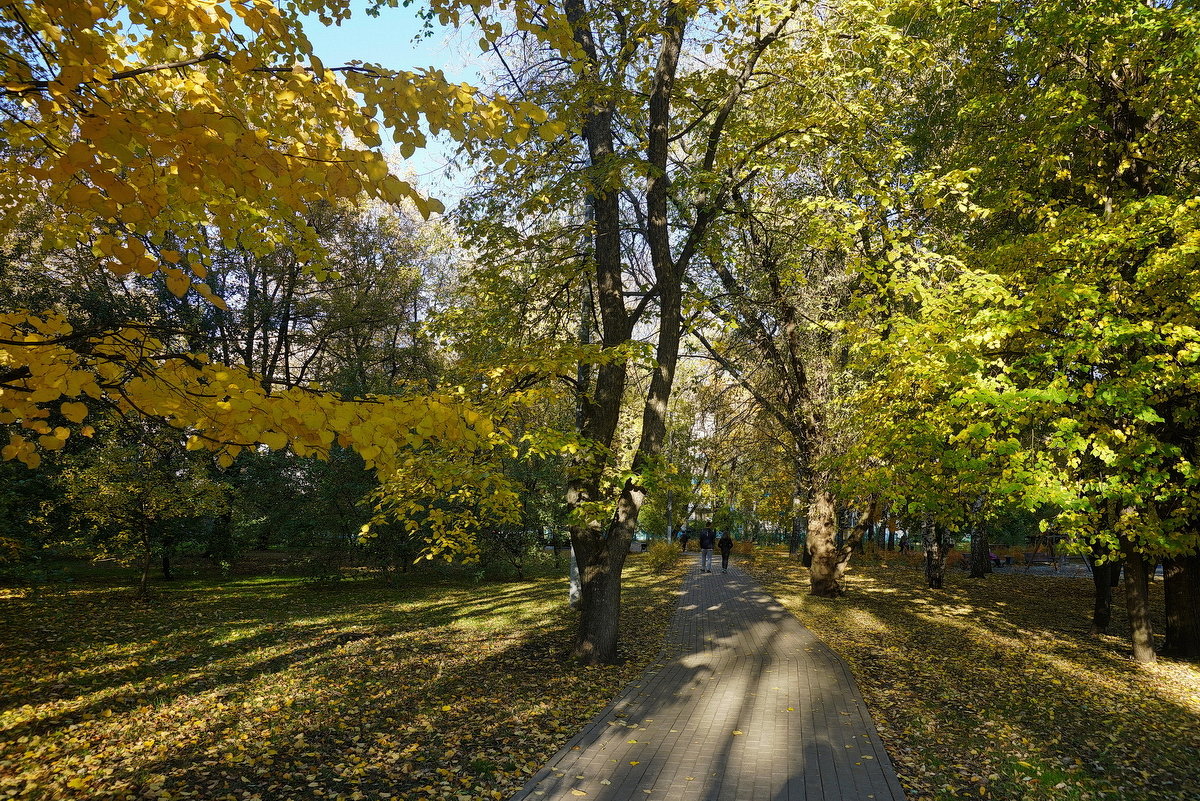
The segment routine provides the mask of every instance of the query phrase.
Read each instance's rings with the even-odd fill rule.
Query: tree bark
[[[835,598],[844,594],[844,582],[845,562],[841,557],[836,543],[837,529],[836,501],[828,490],[814,488],[811,494],[808,517],[807,550],[811,559],[810,570],[810,594],[818,597]]]
[[[581,613],[573,657],[583,664],[612,664],[617,660],[621,574],[646,491],[639,474],[649,470],[664,446],[667,409],[673,385],[682,327],[682,280],[688,257],[672,258],[669,222],[669,188],[670,104],[689,12],[677,3],[666,6],[649,101],[647,159],[650,170],[646,192],[646,235],[655,276],[659,310],[656,362],[643,408],[641,437],[632,462],[632,476],[622,486],[609,521],[594,519],[570,528],[581,576]],[[624,344],[632,334],[632,318],[625,305],[621,257],[620,189],[612,174],[615,169],[614,107],[611,93],[602,91],[584,116],[583,129],[592,172],[593,253],[602,344],[609,349]],[[580,432],[594,447],[572,465],[567,498],[572,513],[589,503],[602,500],[603,475],[612,458],[614,437],[626,388],[627,368],[623,359],[599,365],[592,397],[581,396]],[[565,0],[563,9],[583,54],[584,81],[601,81],[600,55],[583,0]],[[702,233],[699,221],[692,235]]]
[[[1165,655],[1192,660],[1200,659],[1200,555],[1170,557],[1163,560],[1166,609],[1165,641],[1161,652]]]
[[[1149,563],[1143,555],[1135,550],[1128,541],[1123,541],[1122,545],[1125,556],[1125,592],[1131,636],[1133,657],[1136,661],[1146,663],[1154,662],[1156,657],[1153,645],[1153,630],[1149,606]]]
[[[971,530],[970,578],[981,578],[993,572],[989,540],[986,529],[981,525],[975,524]]]
[[[946,560],[950,549],[947,540],[941,528],[926,516],[922,525],[922,540],[924,551],[924,564],[928,588],[942,590],[944,583]]]
[[[1094,587],[1094,599],[1092,629],[1092,634],[1107,634],[1111,622],[1112,604],[1112,576],[1114,569],[1119,572],[1120,567],[1119,562],[1106,562],[1102,564],[1095,564],[1093,559],[1092,572]]]
[[[828,489],[814,487],[811,495],[808,518],[808,542],[805,554],[809,557],[810,585],[810,594],[819,597],[835,598],[845,594],[845,572],[850,558],[862,541],[868,528],[873,526],[878,515],[879,503],[873,498],[865,511],[858,515],[854,526],[845,537],[843,542],[838,543],[838,520],[836,499]]]
[[[1118,554],[1111,553],[1093,544],[1091,553],[1086,555],[1092,574],[1094,589],[1094,599],[1092,629],[1092,634],[1107,634],[1111,622],[1112,606],[1112,589],[1117,586],[1121,570],[1121,563]],[[1102,563],[1098,562],[1101,558],[1106,560]]]

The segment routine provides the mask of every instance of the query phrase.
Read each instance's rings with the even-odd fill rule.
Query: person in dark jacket
[[[721,553],[722,569],[722,573],[728,573],[729,559],[734,543],[729,533],[725,532],[718,542],[718,547]]]
[[[700,550],[700,569],[702,573],[711,573],[713,549],[717,538],[716,532],[713,528],[710,520],[700,532],[698,538],[698,543]]]

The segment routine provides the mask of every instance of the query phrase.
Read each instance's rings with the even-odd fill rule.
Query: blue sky
[[[476,84],[479,80],[478,33],[437,27],[428,35],[422,33],[422,23],[416,14],[416,8],[383,8],[377,18],[365,15],[366,0],[354,3],[352,18],[338,25],[325,27],[314,15],[305,22],[305,30],[313,44],[316,55],[329,67],[357,60],[397,70],[428,68],[441,69],[450,81]],[[432,140],[430,145],[405,162],[400,172],[427,193],[437,196],[449,205],[457,201],[465,191],[464,176],[445,169],[454,148],[453,143]]]
[[[478,52],[473,43],[477,37],[468,38],[451,29],[435,27],[431,36],[422,35],[422,23],[416,14],[416,8],[382,8],[379,17],[368,17],[363,10],[369,4],[365,1],[354,3],[353,16],[339,25],[327,26],[320,23],[315,16],[308,18],[305,28],[317,55],[329,66],[356,60],[378,64],[393,69],[408,69],[431,67],[444,70],[451,80],[474,82],[478,75],[473,61]],[[469,49],[466,45],[467,41],[473,42]]]

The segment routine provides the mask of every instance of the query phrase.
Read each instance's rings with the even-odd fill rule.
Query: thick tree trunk
[[[989,540],[986,529],[980,525],[976,525],[972,528],[971,537],[970,564],[970,578],[981,578],[993,572]]]
[[[819,597],[835,598],[845,594],[845,571],[851,556],[863,539],[867,530],[874,525],[879,509],[878,502],[873,499],[862,513],[858,515],[854,526],[846,535],[843,542],[839,543],[838,519],[836,498],[828,490],[813,487],[808,517],[808,542],[805,552],[810,561],[808,565],[810,576],[810,594]]]
[[[667,4],[653,79],[648,108],[647,160],[651,168],[646,189],[646,238],[655,275],[659,313],[656,362],[643,408],[641,438],[631,466],[635,477],[650,469],[664,445],[667,409],[673,386],[682,326],[682,280],[689,256],[672,257],[669,224],[669,168],[671,101],[689,11],[681,5]],[[572,528],[572,540],[580,567],[582,596],[580,625],[573,654],[577,661],[587,664],[608,664],[616,662],[621,573],[646,491],[636,478],[625,481],[609,521],[594,520]],[[626,343],[632,334],[633,319],[626,308],[622,273],[620,191],[614,180],[614,102],[608,93],[594,93],[592,105],[585,114],[582,132],[588,147],[594,219],[592,249],[603,346],[610,349]],[[590,502],[603,500],[601,489],[626,388],[626,365],[621,360],[599,365],[592,397],[581,395],[580,433],[596,447],[573,466],[568,488],[568,508],[573,511]],[[562,7],[583,53],[584,80],[602,80],[600,55],[583,0],[566,0]],[[700,221],[693,233],[702,233]]]
[[[1191,660],[1200,659],[1200,555],[1170,557],[1163,560],[1166,609],[1165,640],[1162,651],[1165,655]]]
[[[1128,542],[1122,542],[1125,555],[1125,591],[1133,653],[1133,657],[1136,661],[1146,663],[1153,662],[1156,658],[1153,646],[1153,630],[1149,606],[1149,564],[1145,557],[1133,549]]]
[[[835,598],[844,594],[844,575],[846,563],[836,542],[837,534],[837,512],[835,499],[828,490],[814,488],[811,494],[808,517],[807,551],[811,559],[810,570],[810,594],[818,597]]]
[[[922,539],[924,551],[924,564],[928,588],[942,590],[944,583],[946,560],[949,551],[946,540],[940,528],[928,518],[925,518],[922,525]]]

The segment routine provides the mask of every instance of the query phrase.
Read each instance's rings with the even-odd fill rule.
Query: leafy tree
[[[326,68],[313,54],[293,4],[143,0],[107,4],[24,0],[0,8],[0,44],[8,66],[1,104],[6,118],[0,195],[8,208],[0,239],[42,214],[38,250],[76,249],[105,283],[158,274],[171,294],[201,298],[218,309],[227,306],[206,281],[218,250],[239,247],[265,258],[285,243],[301,270],[320,278],[329,271],[330,250],[304,215],[329,196],[411,203],[425,215],[441,208],[392,174],[381,153],[380,119],[406,154],[426,141],[419,124],[467,140],[508,130],[527,131],[546,114],[530,104],[487,97],[465,86],[448,87],[439,73],[405,73],[359,64]],[[0,314],[0,424],[14,426],[2,456],[36,468],[43,452],[61,449],[90,411],[81,396],[101,400],[121,415],[137,414],[190,432],[189,448],[215,450],[226,467],[244,450],[289,448],[299,456],[325,456],[336,438],[385,475],[395,468],[397,453],[437,438],[469,450],[493,447],[495,427],[452,397],[438,394],[344,400],[255,372],[257,363],[238,366],[214,362],[184,338],[135,313],[77,329],[52,304]],[[348,14],[347,0],[303,4],[330,23]],[[50,426],[46,418],[61,413],[69,424]]]
[[[198,458],[185,459],[183,445],[176,432],[152,429],[137,419],[126,422],[131,427],[118,443],[114,441],[69,459],[59,475],[66,502],[82,524],[77,527],[82,553],[90,557],[139,565],[140,575],[137,592],[140,598],[147,594],[149,576],[155,556],[160,557],[164,579],[172,579],[170,560],[175,541],[170,521],[219,515],[227,503],[227,487],[209,477],[207,467]]]
[[[1081,550],[1126,560],[1126,584],[1137,659],[1153,659],[1145,593],[1148,559],[1189,557],[1197,550],[1193,446],[1196,415],[1193,361],[1199,351],[1195,335],[1196,129],[1198,110],[1193,94],[1179,89],[1196,81],[1194,9],[1187,3],[1096,3],[1084,9],[1069,3],[990,2],[977,6],[911,4],[912,32],[935,45],[954,73],[931,104],[930,126],[914,126],[913,147],[925,159],[965,171],[956,204],[931,199],[933,227],[962,233],[942,240],[962,263],[926,327],[909,330],[943,352],[958,430],[981,441],[1003,494],[1019,493],[1028,509],[1047,505],[1061,510],[1052,525],[1075,536]],[[1200,618],[1189,612],[1176,617],[1172,645],[1195,654]]]
[[[549,136],[549,129],[518,158],[510,142],[496,148],[495,192],[480,207],[509,222],[480,230],[485,254],[509,254],[491,263],[532,265],[551,277],[564,275],[583,295],[577,329],[587,360],[574,377],[579,411],[567,492],[573,544],[583,579],[583,604],[574,656],[582,662],[612,662],[616,657],[621,572],[644,500],[661,473],[666,421],[680,350],[685,279],[740,178],[738,171],[754,144],[732,142],[725,137],[731,117],[748,113],[759,61],[766,51],[777,45],[794,9],[763,3],[736,10],[719,4],[643,3],[621,8],[568,0],[560,4],[514,5],[512,21],[521,35],[503,39],[503,19],[483,15],[482,27],[504,55],[513,86],[559,111],[556,121],[570,137]],[[639,330],[653,319],[653,364],[638,391],[640,412],[623,413],[639,368],[630,346]],[[553,198],[573,201],[582,212],[571,225],[536,226],[528,237],[521,222],[542,215]],[[701,68],[688,36],[696,36],[696,53],[706,45],[722,47],[721,67]],[[554,240],[557,248],[524,260],[510,254],[529,251]],[[695,146],[674,149],[671,143],[684,137]],[[726,28],[719,38],[710,26]]]

